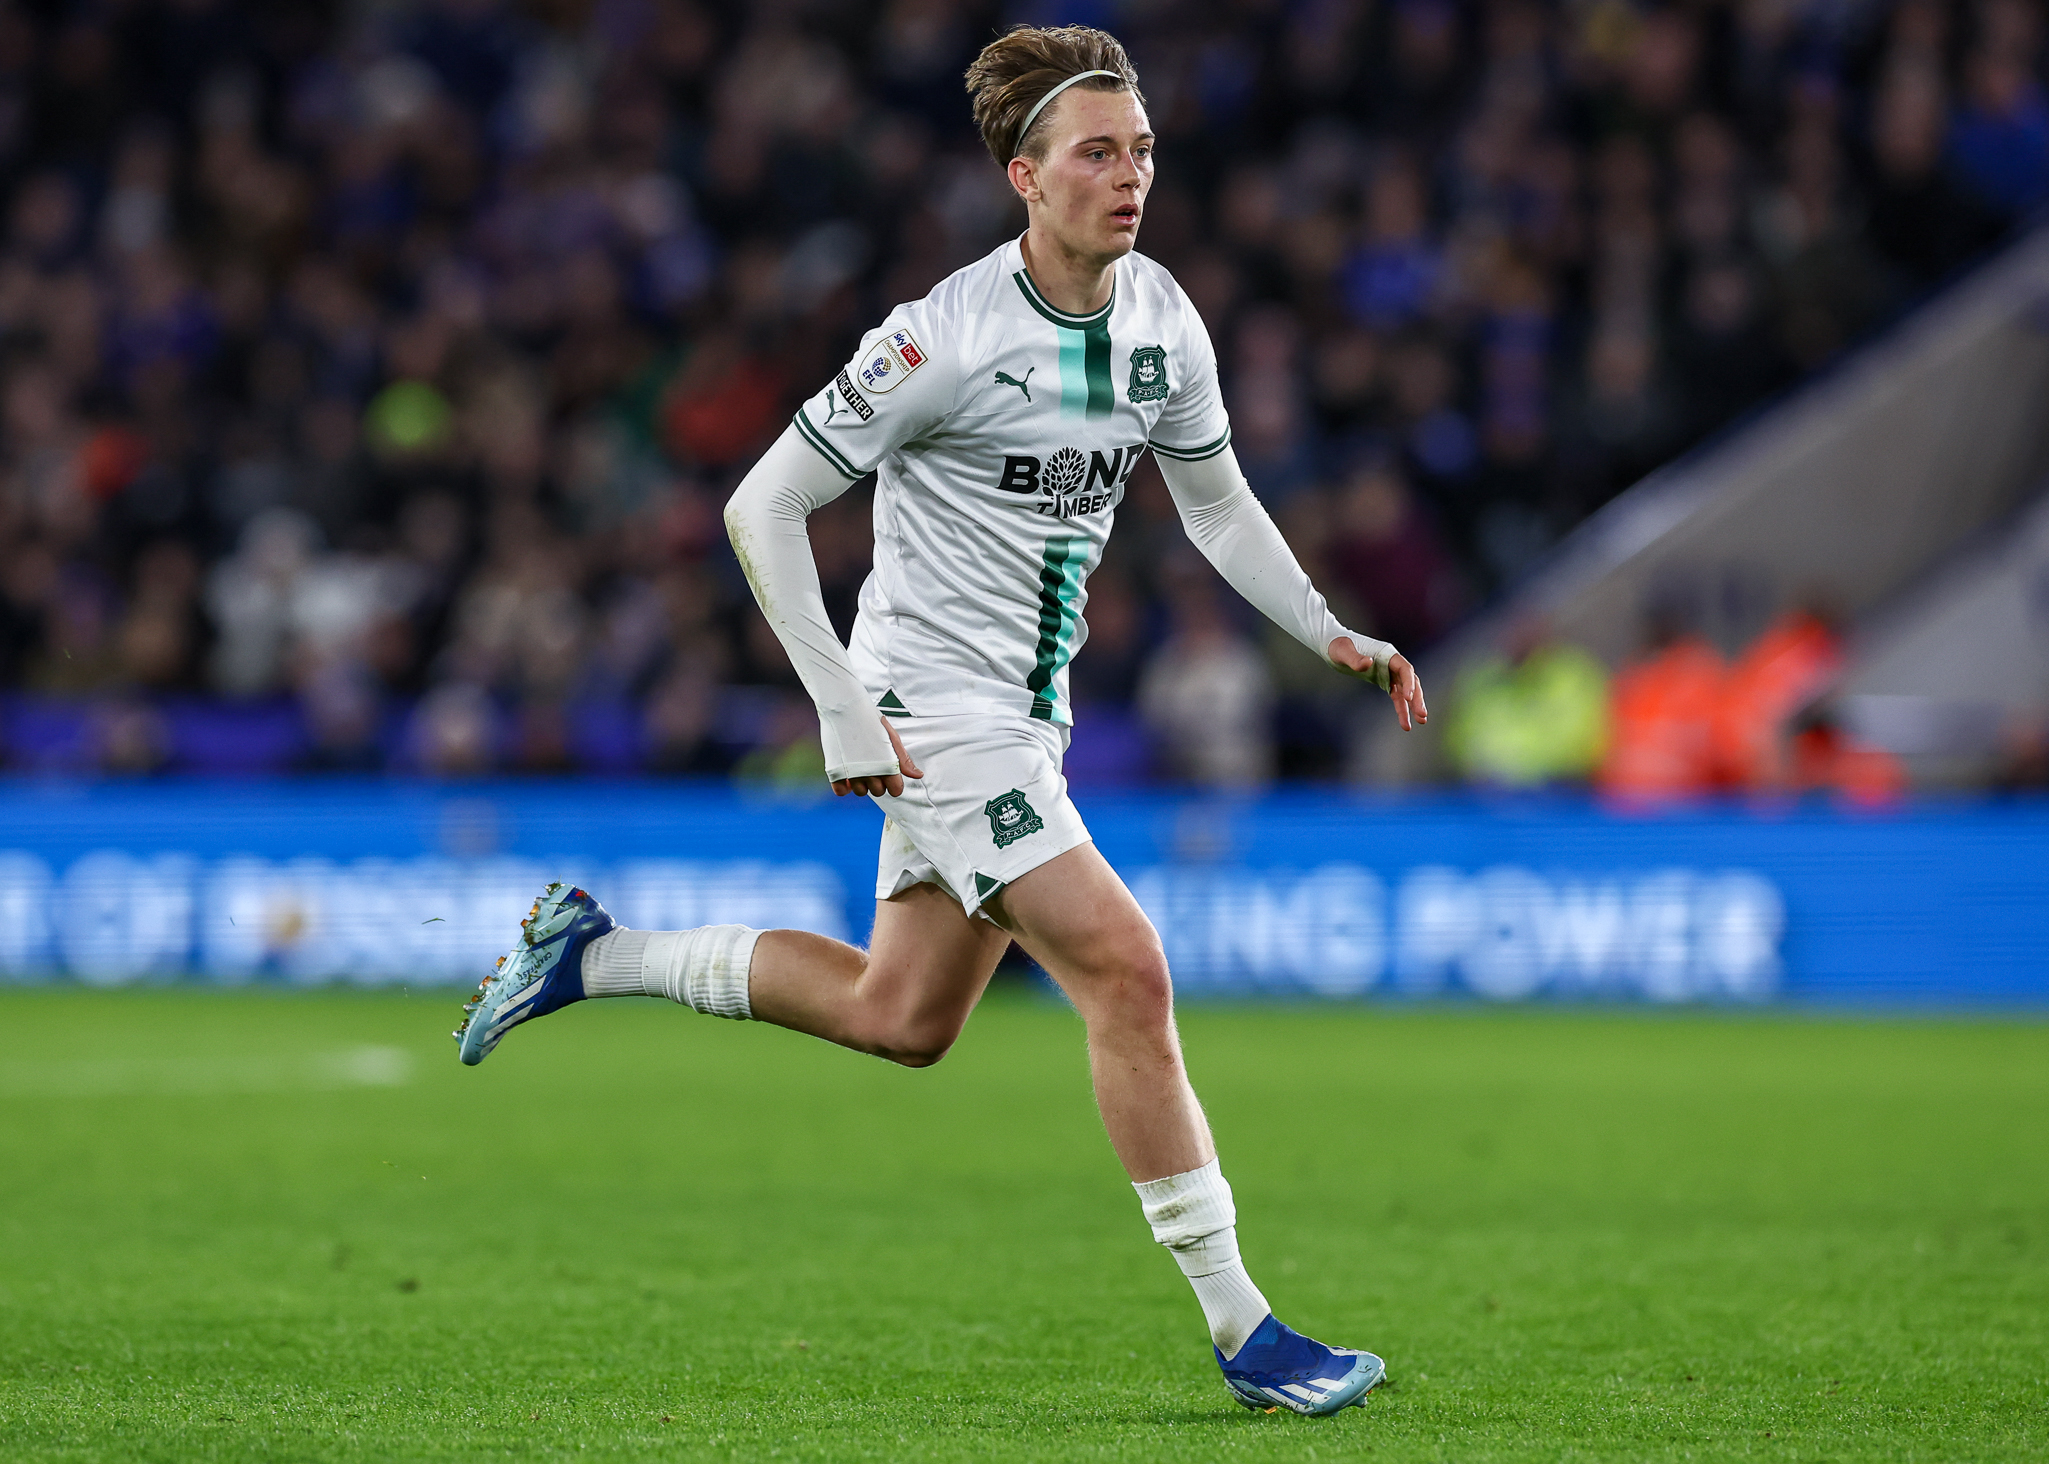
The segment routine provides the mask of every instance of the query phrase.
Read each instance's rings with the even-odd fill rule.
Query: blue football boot
[[[479,1064],[514,1026],[585,998],[580,961],[590,941],[616,928],[616,921],[585,890],[554,882],[542,893],[522,924],[521,942],[483,980],[475,997],[465,1005],[463,1025],[454,1033],[464,1065]]]
[[[1280,1406],[1308,1416],[1327,1416],[1350,1406],[1365,1406],[1367,1393],[1384,1379],[1385,1367],[1381,1358],[1359,1350],[1329,1347],[1293,1331],[1269,1314],[1230,1360],[1216,1354],[1226,1382],[1238,1400],[1249,1407],[1269,1411]]]

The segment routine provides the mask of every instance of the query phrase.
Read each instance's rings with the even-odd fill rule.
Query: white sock
[[[620,927],[591,942],[583,954],[581,972],[587,997],[642,995],[667,998],[705,1014],[743,1020],[752,1018],[748,984],[753,950],[761,932],[739,925],[716,925],[679,932],[636,931]]]
[[[1156,1240],[1169,1249],[1192,1284],[1208,1324],[1214,1345],[1228,1361],[1272,1311],[1240,1260],[1235,1233],[1235,1204],[1216,1160],[1199,1169],[1133,1185]]]

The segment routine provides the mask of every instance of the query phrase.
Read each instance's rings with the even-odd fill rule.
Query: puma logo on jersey
[[[832,392],[836,389],[841,402],[864,422],[872,418],[873,409],[853,384],[847,372],[843,369],[837,377],[833,388],[828,389],[828,405],[830,409],[827,420],[828,424],[841,408],[832,406]]]
[[[1028,404],[1032,399],[1028,384],[1030,377],[1037,368],[1028,368],[1025,379],[1019,380],[1000,370],[995,373],[994,383],[1015,387],[1021,391]]]

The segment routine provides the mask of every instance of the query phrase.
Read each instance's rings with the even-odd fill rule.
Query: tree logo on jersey
[[[1147,445],[1140,443],[1104,451],[1084,452],[1072,446],[1061,447],[1045,460],[1033,455],[1007,455],[994,486],[1001,492],[1038,496],[1032,510],[1044,516],[1066,519],[1102,511],[1116,505]]]
[[[993,841],[999,849],[1007,847],[1018,840],[1044,829],[1043,819],[1033,809],[1022,791],[1014,789],[987,802],[984,810],[990,821]]]
[[[1169,393],[1165,352],[1161,345],[1136,347],[1132,353],[1127,395],[1132,403],[1165,400]]]
[[[993,384],[1003,384],[1019,389],[1028,403],[1032,400],[1028,384],[1030,376],[1034,373],[1036,368],[1029,368],[1024,379],[1017,379],[1000,370],[995,373]]]
[[[925,362],[926,356],[907,330],[898,330],[885,335],[865,353],[857,370],[861,386],[871,393],[885,393],[893,389]]]
[[[1081,487],[1088,465],[1082,453],[1072,446],[1059,449],[1046,461],[1041,478],[1041,492],[1057,496],[1071,494]]]

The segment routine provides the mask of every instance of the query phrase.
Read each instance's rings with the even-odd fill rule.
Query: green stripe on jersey
[[[1068,725],[1072,717],[1057,705],[1052,685],[1059,670],[1072,658],[1075,629],[1080,619],[1074,605],[1080,593],[1083,568],[1090,546],[1083,535],[1051,538],[1045,546],[1041,575],[1039,637],[1035,650],[1035,665],[1025,684],[1034,695],[1029,717]]]
[[[1114,408],[1111,380],[1111,345],[1107,314],[1099,325],[1091,326],[1085,334],[1085,367],[1087,398],[1086,418],[1090,420],[1109,418]]]
[[[1086,338],[1084,333],[1062,327],[1056,328],[1061,394],[1060,415],[1064,418],[1085,418],[1088,400],[1085,360]]]
[[[1098,420],[1110,417],[1114,408],[1111,374],[1111,345],[1109,322],[1115,306],[1114,283],[1111,300],[1100,310],[1083,317],[1056,310],[1042,296],[1025,271],[1014,272],[1014,278],[1029,305],[1057,329],[1062,416]]]
[[[794,421],[802,437],[844,476],[857,481],[864,475],[858,471],[834,448],[829,444],[808,417],[804,409],[800,408]]]
[[[1205,445],[1186,449],[1174,448],[1155,442],[1148,444],[1156,454],[1184,461],[1196,461],[1215,456],[1229,445],[1231,434],[1228,428],[1220,437]]]

